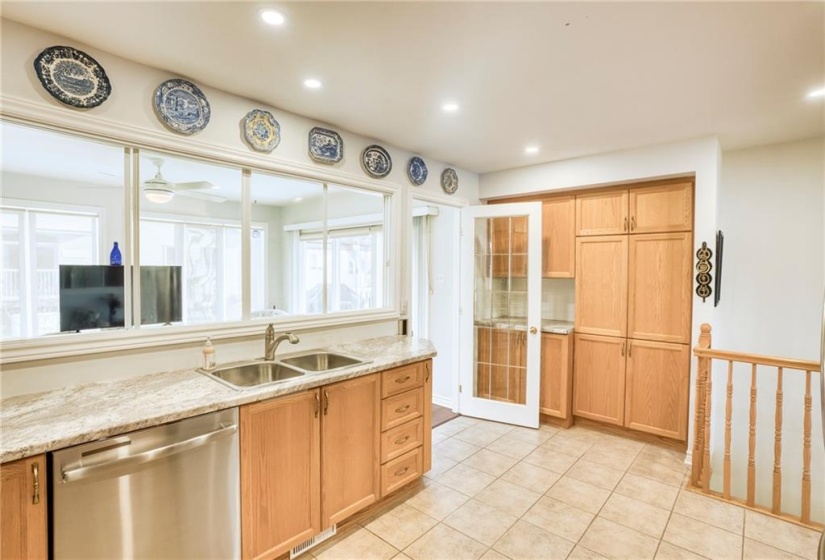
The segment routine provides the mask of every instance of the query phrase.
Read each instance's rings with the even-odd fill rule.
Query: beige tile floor
[[[461,417],[433,429],[433,469],[425,475],[424,484],[402,504],[351,526],[341,534],[304,554],[302,558],[324,560],[373,560],[551,559],[648,558],[665,559],[816,558],[819,533],[682,489],[687,474],[682,453],[578,427],[566,430],[545,426],[535,430]]]

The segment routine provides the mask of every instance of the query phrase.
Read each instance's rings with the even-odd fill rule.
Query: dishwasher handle
[[[235,434],[238,430],[238,426],[234,424],[229,426],[176,443],[151,449],[135,455],[116,459],[112,461],[95,465],[65,470],[61,470],[62,482],[67,483],[85,479],[105,472],[123,468],[136,466],[171,456],[186,451],[194,449]]]

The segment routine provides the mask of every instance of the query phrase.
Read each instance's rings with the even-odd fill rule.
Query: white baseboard
[[[433,394],[433,403],[437,405],[449,408],[454,412],[457,412],[457,408],[453,399],[448,397]]]
[[[684,463],[689,467],[693,466],[692,465],[692,451],[688,451],[686,454]]]

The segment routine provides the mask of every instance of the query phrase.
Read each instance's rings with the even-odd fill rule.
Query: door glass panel
[[[528,241],[526,217],[501,217],[497,218],[476,218],[474,230],[474,332],[474,397],[519,404],[526,403],[526,361]]]

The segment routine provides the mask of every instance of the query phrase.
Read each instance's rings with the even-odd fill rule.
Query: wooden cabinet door
[[[424,384],[424,405],[423,428],[423,465],[422,474],[431,470],[432,464],[432,391],[433,384],[432,373],[433,369],[432,358],[424,362],[425,377]]]
[[[577,238],[575,297],[575,331],[581,333],[625,337],[627,322],[627,286],[628,236],[618,236],[586,237]]]
[[[380,400],[381,391],[379,374],[373,374],[330,385],[321,389],[323,414],[321,430],[322,464],[321,488],[322,492],[321,523],[324,528],[340,522],[378,500],[380,493]]]
[[[570,418],[571,413],[573,353],[571,348],[573,336],[542,333],[541,338],[542,349],[541,354],[542,365],[541,370],[540,413],[564,419]]]
[[[691,231],[693,224],[693,185],[690,181],[683,183],[633,188],[629,192],[629,199],[630,233],[651,233],[685,231]]]
[[[575,225],[576,205],[574,196],[569,196],[550,199],[543,202],[542,233],[543,277],[554,278],[573,278],[575,274]]]
[[[688,345],[635,340],[629,339],[628,343],[626,404],[624,423],[626,427],[684,441],[687,435],[689,385],[690,353]]]
[[[320,506],[320,390],[309,391],[240,407],[241,501],[242,509],[242,550],[244,559],[275,558],[321,531]]]
[[[574,374],[573,414],[611,424],[624,425],[626,346],[626,339],[591,335],[575,334],[576,355]]]
[[[628,232],[629,225],[628,212],[628,190],[620,190],[588,194],[576,195],[576,236],[583,236],[622,234]]]
[[[670,342],[689,343],[691,335],[692,285],[692,237],[690,233],[672,233],[668,234],[650,234],[629,236],[628,318],[627,337],[632,338]]]
[[[0,519],[2,523],[0,531],[0,559],[7,560],[30,559],[46,559],[48,554],[47,503],[46,466],[45,455],[40,455],[0,465]]]

